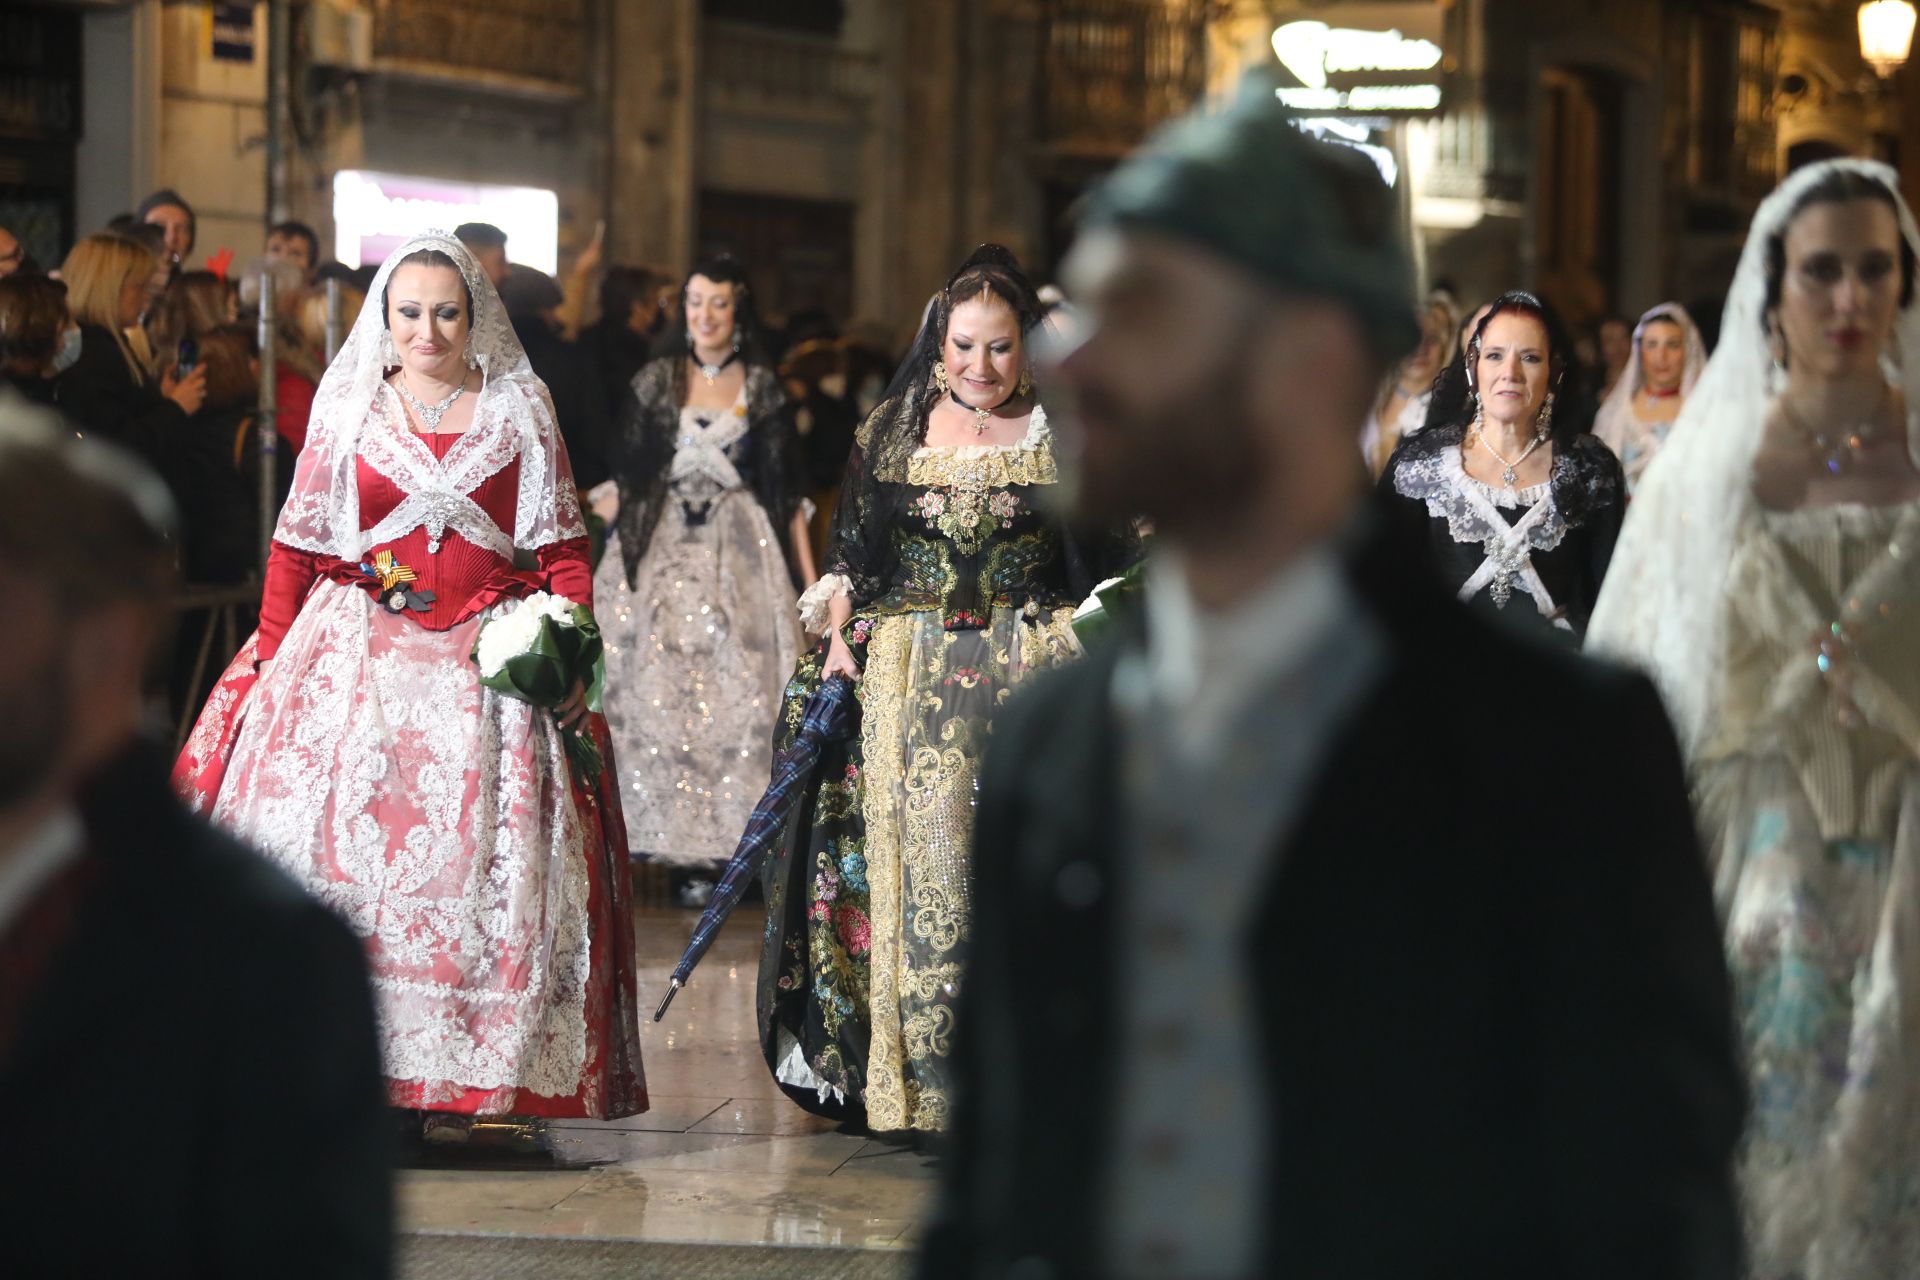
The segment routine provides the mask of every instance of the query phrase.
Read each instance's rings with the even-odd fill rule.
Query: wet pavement
[[[402,1231],[731,1244],[819,1245],[898,1251],[910,1248],[933,1187],[934,1162],[908,1148],[846,1132],[795,1107],[775,1086],[760,1055],[754,1027],[754,988],[763,915],[757,902],[740,907],[662,1023],[650,1019],[697,917],[688,911],[649,909],[636,913],[644,1053],[652,1110],[620,1121],[559,1121],[551,1131],[554,1158],[437,1165],[403,1171],[399,1189]]]

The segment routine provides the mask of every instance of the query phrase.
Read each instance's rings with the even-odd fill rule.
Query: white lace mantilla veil
[[[1691,394],[1708,364],[1708,354],[1699,328],[1684,307],[1673,301],[1649,309],[1638,321],[1632,333],[1632,352],[1625,371],[1598,412],[1593,433],[1618,454],[1622,452],[1633,411],[1634,397],[1644,384],[1644,366],[1641,354],[1641,341],[1649,324],[1658,319],[1670,319],[1678,323],[1684,334],[1686,357],[1680,388],[1683,397]]]
[[[1920,230],[1901,196],[1896,171],[1878,162],[1837,158],[1793,173],[1761,206],[1754,220],[1724,312],[1719,346],[1635,494],[1588,632],[1587,649],[1644,668],[1654,677],[1690,758],[1708,738],[1725,676],[1726,576],[1736,550],[1758,512],[1749,477],[1772,399],[1772,359],[1763,324],[1766,248],[1771,237],[1784,229],[1798,200],[1836,170],[1854,171],[1887,188],[1896,203],[1902,237],[1920,255]],[[1920,296],[1899,313],[1883,365],[1907,399],[1909,453],[1920,443],[1915,414],[1920,408]]]
[[[586,533],[573,483],[560,481],[566,459],[547,388],[533,372],[494,287],[463,244],[449,235],[430,231],[404,242],[386,259],[373,280],[358,318],[316,390],[306,441],[273,537],[288,546],[357,562],[368,549],[424,525],[435,538],[446,527],[509,558],[514,549],[531,550]],[[380,411],[382,383],[399,360],[388,339],[383,307],[387,284],[398,262],[422,250],[437,250],[456,263],[472,296],[471,344],[483,376],[471,426],[439,467],[426,466],[426,451],[402,438],[411,435],[403,415]],[[400,485],[409,498],[375,529],[361,531],[356,459],[362,459]],[[522,461],[514,529],[502,532],[467,494],[518,456]]]

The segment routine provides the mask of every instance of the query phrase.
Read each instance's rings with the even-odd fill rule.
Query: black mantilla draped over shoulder
[[[619,491],[620,508],[615,522],[628,584],[633,585],[667,500],[682,408],[687,400],[688,380],[685,358],[674,356],[651,360],[634,379],[626,411],[609,453]],[[743,478],[767,512],[792,574],[791,522],[803,488],[796,445],[785,398],[774,371],[756,363],[747,367],[745,392],[749,429],[749,465],[742,468]]]
[[[1408,437],[1395,452],[1381,480],[1380,496],[1398,544],[1410,559],[1427,565],[1474,606],[1492,609],[1516,623],[1537,624],[1575,642],[1583,635],[1604,579],[1625,513],[1627,492],[1619,462],[1606,446],[1586,432],[1556,440],[1549,481],[1520,490],[1501,490],[1467,476],[1460,457],[1468,426],[1456,421]]]

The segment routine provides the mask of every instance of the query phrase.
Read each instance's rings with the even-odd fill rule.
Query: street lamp
[[[1862,56],[1882,78],[1889,77],[1908,61],[1915,33],[1916,11],[1910,0],[1870,0],[1860,6],[1857,18]]]

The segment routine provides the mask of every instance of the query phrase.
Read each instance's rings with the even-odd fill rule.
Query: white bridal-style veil
[[[1758,510],[1749,483],[1774,391],[1773,362],[1764,322],[1767,243],[1784,230],[1803,195],[1837,170],[1854,171],[1887,188],[1897,206],[1902,237],[1920,255],[1920,229],[1899,193],[1898,175],[1884,164],[1841,158],[1810,166],[1793,174],[1763,203],[1755,217],[1725,309],[1719,345],[1635,495],[1587,635],[1589,650],[1643,667],[1656,679],[1689,757],[1703,744],[1720,701],[1725,670],[1726,577],[1737,547]],[[1915,413],[1920,407],[1920,297],[1900,311],[1883,365],[1907,399],[1909,452],[1919,443]]]
[[[357,563],[368,549],[424,526],[436,545],[447,528],[509,559],[516,548],[530,550],[585,533],[572,480],[561,481],[564,456],[548,391],[533,372],[494,288],[464,245],[451,236],[431,231],[402,243],[384,262],[373,281],[360,315],[317,388],[304,447],[274,537],[289,546]],[[455,262],[473,299],[470,350],[484,376],[471,427],[439,463],[412,433],[383,379],[400,363],[384,321],[386,287],[398,263],[421,250],[436,250]],[[512,530],[501,530],[470,497],[473,488],[517,458],[521,459],[516,516]],[[407,498],[373,530],[360,530],[358,463],[363,461],[400,486]]]
[[[1679,303],[1669,302],[1652,308],[1641,317],[1632,333],[1632,351],[1626,369],[1599,411],[1593,433],[1619,456],[1623,454],[1633,423],[1633,400],[1645,383],[1641,343],[1648,326],[1656,320],[1672,320],[1683,330],[1685,345],[1685,363],[1680,387],[1682,396],[1691,394],[1705,370],[1708,356],[1700,331],[1688,312]]]

